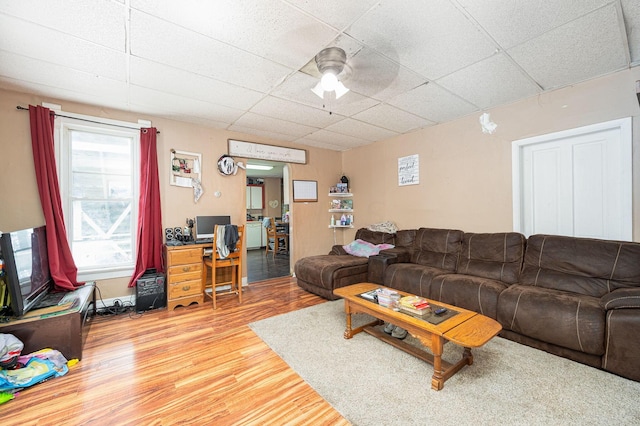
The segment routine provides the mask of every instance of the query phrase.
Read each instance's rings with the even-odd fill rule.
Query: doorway
[[[285,202],[285,194],[284,187],[289,184],[284,180],[289,178],[285,172],[286,163],[263,160],[248,159],[246,172],[247,182],[247,202],[246,209],[247,231],[247,283],[290,275],[290,252],[280,252],[275,255],[271,252],[265,253],[268,240],[263,222],[265,218],[272,217],[278,221],[282,220],[289,207]],[[256,203],[255,198],[259,198],[260,202]]]
[[[632,205],[631,118],[626,118],[513,142],[513,191],[514,229],[526,236],[534,234],[550,234],[631,241],[632,237]]]

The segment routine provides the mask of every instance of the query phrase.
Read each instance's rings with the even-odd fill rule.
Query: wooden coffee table
[[[429,314],[422,317],[409,314],[379,305],[360,296],[361,294],[384,286],[371,283],[360,283],[333,290],[335,294],[343,298],[345,302],[346,326],[344,337],[348,339],[360,332],[364,331],[392,345],[433,365],[434,370],[431,382],[433,390],[442,390],[444,382],[465,366],[473,363],[471,348],[482,346],[499,333],[502,328],[498,322],[481,314],[451,305],[429,300],[431,306],[444,307],[449,311],[444,318],[438,318]],[[405,329],[422,343],[431,353],[388,335],[374,326],[384,323],[388,322]],[[445,342],[452,342],[464,347],[462,358],[453,365],[441,359]],[[351,314],[364,313],[375,317],[377,321],[352,329]],[[412,294],[396,290],[403,296]]]

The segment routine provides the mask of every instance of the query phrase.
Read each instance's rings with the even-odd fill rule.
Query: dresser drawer
[[[172,250],[168,252],[168,265],[176,265],[196,263],[202,263],[203,249],[201,248],[191,248],[193,249],[188,249]]]
[[[175,299],[187,296],[193,295],[197,295],[202,293],[200,276],[197,280],[186,281],[170,284],[169,284],[168,288],[169,296],[168,294],[169,299]]]
[[[170,266],[168,269],[168,282],[173,283],[201,278],[203,265],[201,263],[193,263],[191,264],[186,264],[174,266]]]

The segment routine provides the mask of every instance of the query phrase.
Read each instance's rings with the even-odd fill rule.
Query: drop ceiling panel
[[[89,72],[108,78],[124,81],[126,80],[126,57],[124,53],[96,45],[96,44],[76,38],[66,34],[4,15],[0,14],[0,50],[4,50],[40,60],[47,63],[62,65],[75,70]],[[41,68],[41,72],[46,74],[46,68]],[[0,64],[0,76],[2,73],[2,64]],[[46,39],[46,43],[41,42]]]
[[[344,119],[345,117],[335,114],[329,114],[327,111],[314,108],[287,100],[282,99],[270,96],[263,99],[254,106],[250,111],[258,114],[287,121],[299,123],[318,128],[324,127]]]
[[[291,70],[281,65],[205,36],[136,11],[132,11],[131,26],[131,49],[133,55],[172,66],[262,92],[266,92],[279,83]]]
[[[497,47],[470,22],[464,14],[447,1],[437,0],[413,0],[402,2],[401,7],[396,1],[383,1],[358,21],[353,24],[347,33],[362,42],[382,53],[389,58],[404,64],[411,69],[430,79],[436,79],[491,55]]]
[[[528,40],[567,23],[611,2],[611,0],[583,0],[577,1],[557,0],[529,1],[475,0],[456,0],[504,49],[509,48]]]
[[[288,2],[323,21],[335,28],[342,30],[350,23],[356,20],[380,0],[351,0],[347,1],[341,0],[325,0],[321,1],[299,0],[288,0]]]
[[[454,95],[433,83],[420,86],[412,90],[391,99],[388,103],[401,109],[412,113],[437,123],[456,119],[479,109],[477,107]]]
[[[133,0],[132,6],[168,21],[172,22],[246,51],[292,68],[297,69],[304,65],[308,60],[338,35],[337,31],[279,0],[217,0],[213,2],[203,2],[199,0],[157,2],[153,0]],[[190,11],[199,10],[197,14]]]
[[[127,95],[127,85],[123,82],[105,78],[89,73],[69,69],[58,65],[48,64],[38,60],[7,52],[0,51],[0,61],[4,75],[29,83],[68,90],[72,89],[86,102],[91,100],[92,96],[108,97],[120,99],[125,99]],[[46,68],[46,73],[41,71]]]
[[[613,70],[618,70],[628,66],[626,45],[623,41],[616,8],[613,4],[608,6],[508,50],[509,54],[545,89],[553,88],[599,76]]]
[[[248,112],[233,123],[238,126],[248,127],[252,129],[268,131],[276,131],[281,134],[290,135],[298,138],[317,130],[317,128],[287,121],[260,115],[254,113]]]
[[[383,101],[420,85],[426,82],[425,78],[403,67],[398,63],[388,59],[369,48],[363,48],[347,61],[352,69],[352,77],[343,83],[351,90],[360,94]]]
[[[624,13],[624,17],[626,32],[630,49],[630,55],[632,63],[636,64],[640,64],[640,2],[637,0],[622,0],[621,2]]]
[[[231,123],[242,115],[242,111],[240,110],[222,106],[191,98],[184,97],[137,86],[131,84],[130,89],[130,94],[131,102],[140,105],[152,106],[157,105],[167,111],[171,111],[183,115],[191,115],[203,118],[210,118],[214,117],[218,121],[226,123]]]
[[[535,83],[518,68],[514,65],[512,61],[503,54],[498,54],[437,80],[437,83],[452,92],[460,95],[470,102],[484,109],[531,96],[542,91]]]
[[[99,45],[124,52],[126,39],[125,33],[127,12],[123,5],[108,1],[92,2],[84,0],[24,0],[16,1],[2,0],[0,4],[0,10],[9,15],[76,37],[95,43]],[[78,19],[78,15],[82,15],[84,19]]]
[[[132,57],[130,64],[130,80],[132,84],[176,95],[197,99],[216,104],[238,109],[248,109],[262,98],[264,94],[259,92],[186,71],[136,57]]]
[[[308,142],[313,141],[335,146],[339,146],[347,149],[359,146],[363,146],[372,142],[361,138],[345,135],[327,130],[323,129],[324,130],[319,130],[305,137],[300,139]]]
[[[435,124],[430,121],[386,104],[380,104],[353,116],[357,120],[362,121],[399,133],[405,133]]]
[[[283,134],[276,131],[268,130],[263,130],[234,124],[229,127],[228,130],[234,131],[257,136],[264,137],[276,140],[293,141],[297,138],[288,134]]]
[[[360,121],[348,118],[339,122],[326,127],[324,128],[329,131],[366,140],[371,142],[389,138],[397,135],[399,133]]]

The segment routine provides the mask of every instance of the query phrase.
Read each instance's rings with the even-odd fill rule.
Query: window
[[[109,125],[88,123],[66,118],[60,118],[57,146],[60,189],[67,233],[73,257],[79,272],[80,281],[129,276],[133,273],[136,257],[136,238],[139,185],[139,130],[118,128]]]

